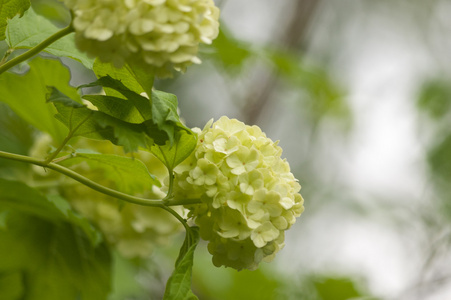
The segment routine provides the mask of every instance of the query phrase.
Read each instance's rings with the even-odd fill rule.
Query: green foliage
[[[9,21],[6,33],[6,40],[10,48],[17,49],[28,49],[34,47],[53,34],[61,29],[51,23],[50,21],[34,12],[33,8],[31,8],[25,12],[22,18],[16,17]],[[53,43],[45,49],[45,52],[52,54],[59,57],[68,57],[76,60],[80,62],[87,68],[92,69],[93,63],[93,59],[89,58],[86,54],[79,51],[74,46],[74,32],[60,39]]]
[[[55,117],[66,126],[74,137],[79,136],[101,140],[108,140],[117,145],[123,146],[126,152],[136,151],[140,147],[149,148],[149,139],[145,133],[146,128],[144,124],[135,124],[126,122],[100,111],[94,111],[79,103],[73,100],[54,88],[50,88],[50,92],[47,96],[47,101],[54,104],[58,112]]]
[[[35,216],[48,221],[57,222],[55,223],[67,222],[80,228],[86,235],[94,246],[99,244],[101,241],[101,236],[99,232],[93,228],[89,221],[72,211],[70,205],[62,198],[55,195],[46,197],[34,189],[29,187],[22,182],[7,180],[0,178],[0,197],[1,211],[10,210]]]
[[[67,131],[54,117],[56,111],[54,107],[45,104],[48,84],[54,86],[59,90],[73,99],[80,99],[76,89],[69,85],[70,75],[69,70],[61,64],[58,60],[50,59],[37,58],[33,59],[29,64],[31,69],[24,75],[10,73],[5,73],[0,76],[0,101],[8,104],[15,113],[25,121],[31,124],[36,128],[51,135],[56,141],[60,141],[66,136]]]
[[[451,83],[447,81],[439,79],[440,80],[430,80],[424,83],[420,90],[417,102],[418,108],[428,113],[430,117],[436,120],[440,120],[442,118],[450,111],[451,105]]]
[[[229,30],[228,30],[223,26],[220,30],[218,37],[213,42],[214,51],[212,54],[212,56],[215,60],[223,69],[234,72],[241,71],[243,65],[246,60],[253,54],[250,48],[250,44],[245,43],[234,38]]]
[[[25,287],[23,278],[21,273],[17,271],[18,272],[10,272],[2,274],[0,272],[0,292],[2,290],[1,299],[8,300],[22,299],[25,291]]]
[[[363,296],[359,291],[354,282],[353,282],[347,278],[323,278],[315,281],[314,284],[315,288],[321,300],[346,300]]]
[[[172,169],[190,155],[197,143],[196,135],[191,130],[181,123],[177,110],[178,105],[176,96],[156,90],[152,91],[150,99],[140,95],[136,91],[140,91],[139,84],[135,81],[131,81],[134,91],[130,89],[119,80],[106,75],[92,84],[82,86],[87,87],[99,85],[109,89],[110,95],[102,96],[104,95],[84,96],[85,100],[90,100],[102,112],[107,114],[115,119],[120,118],[132,123],[137,130],[146,134],[156,145],[152,146],[152,151],[168,168]],[[114,74],[120,78],[126,77],[129,73],[125,68]],[[118,93],[126,99],[116,97]],[[102,68],[103,72],[108,66],[103,65]],[[93,120],[98,120],[96,116]],[[137,148],[130,147],[132,150]]]
[[[25,11],[30,7],[30,0],[2,0],[0,3],[0,41],[5,40],[5,30],[7,25],[7,21],[17,15],[22,16]]]
[[[105,299],[110,289],[110,258],[105,244],[93,247],[79,229],[68,223],[61,223],[57,224],[26,214],[14,212],[8,216],[7,231],[0,231],[0,274],[20,273],[15,277],[16,287],[19,280],[26,283],[26,289],[16,288],[13,292],[21,295],[20,299],[31,300],[39,300],[82,299],[91,300]]]
[[[194,300],[198,299],[191,291],[192,268],[193,266],[194,252],[199,242],[199,231],[197,227],[191,227],[187,229],[186,236],[175,265],[175,269],[168,281],[167,284],[163,300]]]
[[[150,174],[146,166],[140,160],[122,156],[107,154],[101,154],[93,153],[89,151],[77,150],[70,159],[63,161],[61,164],[69,166],[79,164],[85,162],[94,170],[100,170],[105,178],[113,182],[118,190],[130,194],[143,192],[149,189],[154,185],[161,186],[160,182],[158,180],[154,175]]]
[[[6,220],[4,228],[0,232],[0,286],[6,282],[10,283],[13,288],[7,290],[11,297],[7,299],[36,299],[77,299],[81,297],[85,299],[104,299],[109,290],[109,257],[106,245],[100,244],[101,236],[88,221],[72,211],[68,203],[59,196],[46,197],[35,190],[20,182],[0,179],[0,211]],[[26,282],[26,288],[21,287]]]

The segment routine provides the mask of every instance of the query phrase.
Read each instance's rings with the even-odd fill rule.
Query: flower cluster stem
[[[200,199],[189,199],[181,201],[173,201],[167,204],[160,199],[148,199],[134,196],[123,193],[98,184],[91,180],[70,169],[55,163],[46,163],[46,161],[27,156],[0,151],[0,158],[3,158],[31,164],[54,170],[71,178],[101,193],[132,203],[145,206],[160,207],[172,213],[173,209],[168,209],[168,206],[182,205],[200,203]]]
[[[16,65],[34,56],[59,39],[75,31],[72,26],[73,25],[69,25],[49,37],[34,47],[30,49],[26,52],[6,62],[0,66],[0,75]]]

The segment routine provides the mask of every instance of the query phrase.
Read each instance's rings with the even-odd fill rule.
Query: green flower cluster
[[[296,219],[304,210],[303,199],[299,193],[300,186],[294,177],[286,160],[281,159],[282,149],[262,132],[259,127],[246,125],[238,120],[222,117],[215,123],[209,122],[203,131],[199,130],[198,147],[189,158],[175,169],[176,179],[175,197],[182,198],[200,197],[202,204],[189,206],[190,214],[200,228],[201,238],[209,241],[208,250],[213,256],[213,263],[217,266],[223,265],[240,270],[244,268],[254,270],[261,261],[271,261],[275,255],[284,245],[284,231],[294,224]]]
[[[79,49],[105,62],[112,62],[115,66],[120,67],[127,62],[146,64],[153,67],[158,76],[163,77],[170,76],[172,68],[181,71],[185,71],[186,67],[193,63],[200,63],[197,53],[199,43],[209,44],[218,36],[219,21],[219,10],[214,4],[213,0],[65,0],[66,5],[74,12],[73,25],[76,31],[76,43]]]

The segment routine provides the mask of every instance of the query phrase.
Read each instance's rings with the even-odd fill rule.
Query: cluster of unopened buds
[[[200,197],[202,204],[189,206],[190,214],[200,228],[202,238],[209,241],[208,249],[213,256],[213,263],[217,266],[228,266],[239,270],[244,268],[252,270],[256,268],[260,261],[271,261],[276,253],[284,246],[284,231],[291,227],[304,210],[303,199],[299,193],[301,187],[290,171],[288,163],[281,158],[282,149],[262,132],[259,127],[246,125],[238,120],[222,117],[216,123],[209,122],[203,130],[198,132],[198,147],[188,159],[176,168],[176,197],[182,198]]]

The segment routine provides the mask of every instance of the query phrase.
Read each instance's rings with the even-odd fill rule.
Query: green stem
[[[164,203],[163,200],[158,200],[142,198],[129,195],[106,187],[98,184],[87,178],[63,166],[53,163],[47,163],[43,160],[41,160],[27,156],[0,151],[0,158],[4,158],[26,163],[29,163],[51,169],[67,176],[101,193],[132,203],[145,206],[160,207],[172,213],[167,206],[171,205],[172,206],[186,204],[191,204],[200,203],[200,199],[194,199],[168,203]]]
[[[74,128],[73,129],[71,128],[68,134],[63,141],[56,151],[51,154],[45,161],[46,164],[48,164],[53,161],[55,157],[59,154],[64,147],[69,141],[73,136],[75,133],[81,126],[83,124],[92,116],[93,112],[92,111],[89,115]]]
[[[186,230],[186,231],[188,235],[190,231],[190,227],[185,219],[182,217],[175,211],[171,208],[167,206],[162,206],[162,208],[170,213],[175,217],[182,223]]]
[[[8,61],[0,66],[0,74],[8,70],[14,66],[32,57],[40,52],[54,42],[70,33],[74,32],[74,28],[70,25],[69,25],[54,34],[39,44],[32,48],[26,52]]]

